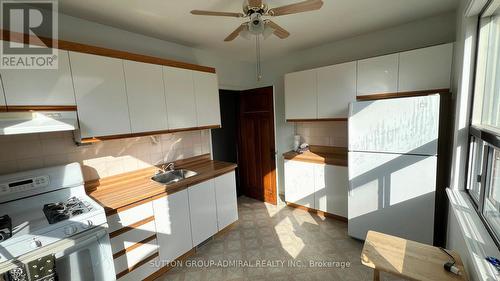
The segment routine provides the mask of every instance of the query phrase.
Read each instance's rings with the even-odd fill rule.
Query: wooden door
[[[244,195],[259,200],[273,204],[276,204],[276,178],[275,147],[273,95],[273,87],[262,88],[243,91],[240,96],[238,163],[240,171],[240,182]]]

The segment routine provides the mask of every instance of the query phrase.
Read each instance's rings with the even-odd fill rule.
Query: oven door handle
[[[86,231],[76,235],[70,238],[66,238],[52,244],[46,246],[34,251],[28,253],[18,258],[7,261],[0,264],[0,273],[5,272],[17,267],[21,264],[25,264],[36,259],[52,254],[56,254],[60,253],[64,255],[70,254],[88,246],[89,245],[98,241],[104,236],[108,235],[107,230],[103,228]]]

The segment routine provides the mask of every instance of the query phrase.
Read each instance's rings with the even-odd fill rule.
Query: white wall
[[[456,17],[454,12],[452,12],[387,29],[311,48],[267,61],[263,65],[263,80],[255,84],[260,86],[275,85],[275,104],[277,148],[278,152],[278,188],[280,193],[284,193],[283,180],[283,159],[281,155],[285,152],[291,150],[293,142],[294,125],[285,122],[284,101],[284,83],[283,78],[286,73],[329,65],[412,49],[455,41],[455,25]],[[265,40],[262,48],[265,52]]]

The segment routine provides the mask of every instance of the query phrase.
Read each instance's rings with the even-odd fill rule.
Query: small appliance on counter
[[[300,146],[294,151],[300,154],[304,154],[302,153],[306,152],[310,150],[309,144],[305,143],[301,143],[303,144],[298,145]]]
[[[299,149],[301,137],[300,135],[295,135],[294,137],[294,141],[293,150],[296,151]]]

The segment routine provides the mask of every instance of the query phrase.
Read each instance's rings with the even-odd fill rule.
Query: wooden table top
[[[301,154],[294,151],[290,151],[283,154],[284,159],[305,162],[320,164],[324,164],[340,166],[347,166],[348,162],[347,152],[347,148],[311,145],[310,150]]]
[[[190,186],[232,171],[238,166],[236,164],[210,160],[210,156],[208,154],[191,158],[186,160],[176,161],[176,168],[182,168],[194,171],[198,173],[197,175],[176,183],[166,186],[150,179],[159,168],[153,167],[114,176],[98,180],[90,181],[85,184],[86,191],[88,195],[105,208],[106,214],[110,215],[134,206],[138,203],[144,203],[153,199],[180,191]]]
[[[410,280],[437,281],[450,281],[467,280],[462,261],[457,253],[451,250],[447,250],[456,260],[456,265],[461,272],[461,276],[445,271],[443,266],[446,262],[451,261],[451,258],[438,248],[433,246],[428,245],[373,231],[369,231],[367,236],[361,256],[361,260],[363,264],[376,270],[391,273]]]

